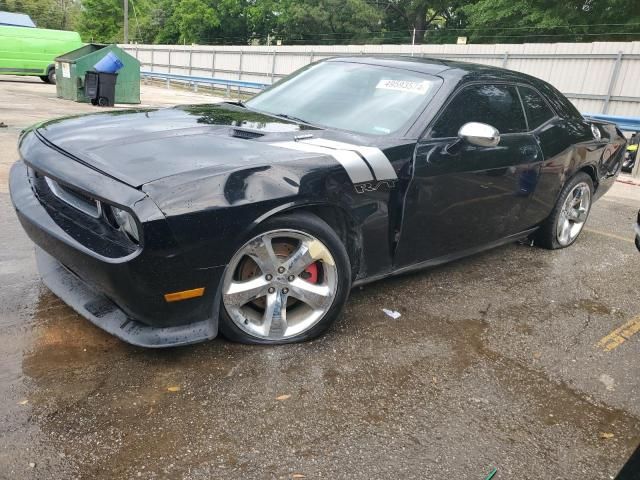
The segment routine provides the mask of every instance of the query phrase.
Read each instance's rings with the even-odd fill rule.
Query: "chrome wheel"
[[[571,244],[577,237],[581,231],[586,221],[589,212],[591,200],[591,191],[587,183],[581,182],[574,186],[567,196],[564,203],[558,219],[556,230],[556,237],[559,244],[565,246]]]
[[[267,340],[279,340],[291,338],[307,331],[319,322],[331,307],[336,293],[338,273],[333,256],[322,242],[309,234],[300,231],[283,229],[266,232],[255,237],[239,249],[227,267],[223,284],[223,304],[229,316],[236,326],[251,336]]]

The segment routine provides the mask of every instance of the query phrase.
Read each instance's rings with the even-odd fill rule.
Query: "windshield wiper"
[[[225,101],[224,103],[235,105],[239,106],[243,108],[247,108],[243,101],[242,100],[238,100],[236,101]]]
[[[308,125],[312,125],[310,123],[304,120],[294,116],[288,114],[280,113],[274,113],[271,115],[281,118],[294,121],[296,122],[303,123]]]

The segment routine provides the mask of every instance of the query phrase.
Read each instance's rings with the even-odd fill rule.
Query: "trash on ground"
[[[611,391],[615,390],[615,380],[610,375],[606,374],[601,374],[599,378],[599,381],[605,386],[606,390]]]
[[[490,480],[494,477],[497,472],[497,467],[495,467],[489,474],[485,479],[486,480]]]
[[[167,391],[172,392],[178,392],[182,389],[181,388],[180,386],[169,386],[168,388],[167,386]]]
[[[292,396],[288,394],[284,394],[277,397],[276,398],[277,401],[283,401],[288,399]]]
[[[614,437],[614,434],[609,432],[601,432],[600,434],[600,438],[603,439],[609,439]]]
[[[397,311],[386,309],[383,308],[382,310],[385,314],[394,319],[398,319],[401,315],[401,313]]]

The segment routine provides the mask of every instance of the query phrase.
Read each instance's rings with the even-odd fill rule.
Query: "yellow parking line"
[[[611,351],[619,346],[634,335],[640,331],[640,316],[629,321],[623,325],[617,328],[603,338],[598,342],[597,346],[605,351]]]
[[[584,231],[601,235],[611,238],[631,243],[634,243],[634,241],[631,237],[629,238],[606,232],[584,227]],[[630,236],[632,235],[632,231],[630,228]]]

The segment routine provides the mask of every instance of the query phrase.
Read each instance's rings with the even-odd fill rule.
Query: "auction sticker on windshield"
[[[429,81],[425,80],[420,82],[416,81],[403,80],[381,79],[376,86],[377,89],[395,90],[398,91],[409,92],[423,95],[426,94],[429,88]]]

